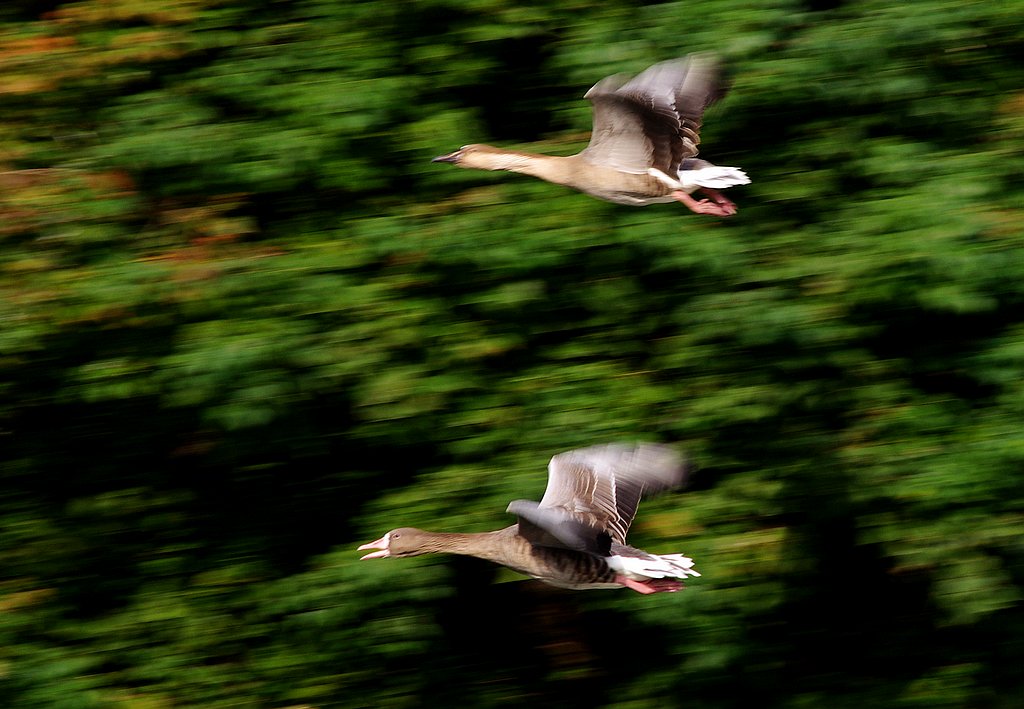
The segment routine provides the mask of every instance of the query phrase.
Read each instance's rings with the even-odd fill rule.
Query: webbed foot
[[[714,202],[704,199],[699,201],[694,199],[684,191],[676,190],[670,194],[675,199],[681,202],[689,208],[693,213],[720,216],[731,216],[736,213],[736,208],[734,204],[717,193],[719,198],[723,199],[725,203]]]
[[[650,594],[660,592],[675,592],[680,590],[684,587],[682,582],[675,579],[666,578],[654,579],[648,579],[644,581],[639,581],[628,578],[622,575],[617,575],[615,581],[633,590],[643,594]]]

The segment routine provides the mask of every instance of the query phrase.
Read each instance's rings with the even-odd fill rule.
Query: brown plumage
[[[687,469],[682,458],[669,447],[645,443],[632,445],[612,444],[571,451],[554,456],[549,463],[548,486],[540,503],[522,500],[511,502],[507,511],[518,516],[518,523],[497,531],[475,534],[445,534],[404,527],[390,531],[379,540],[360,546],[359,550],[376,549],[362,559],[441,553],[469,555],[498,563],[553,585],[575,589],[628,587],[642,593],[679,590],[685,577],[698,575],[690,559],[678,554],[657,556],[626,545],[626,536],[641,498],[682,484]]]
[[[505,150],[486,145],[468,145],[455,152],[433,159],[467,168],[520,172],[581,191],[606,201],[637,206],[679,200],[696,213],[731,216],[737,207],[717,190],[750,182],[745,173],[738,168],[717,166],[697,158],[699,135],[705,109],[725,94],[717,62],[709,56],[698,54],[653,65],[630,81],[616,75],[600,81],[584,96],[592,102],[593,126],[590,144],[577,155],[560,157]],[[700,188],[712,199],[696,200],[689,195]]]

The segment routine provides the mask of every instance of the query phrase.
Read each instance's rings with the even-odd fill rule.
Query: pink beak
[[[356,550],[362,550],[375,549],[379,550],[362,556],[360,560],[379,558],[385,558],[390,556],[389,545],[389,534],[378,540],[359,546]]]

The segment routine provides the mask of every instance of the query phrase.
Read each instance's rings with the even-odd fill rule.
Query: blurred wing
[[[719,80],[717,63],[711,56],[695,54],[688,57],[655,64],[625,84],[618,76],[609,77],[596,84],[585,96],[593,103],[593,129],[590,144],[580,155],[589,162],[636,174],[646,173],[649,168],[654,167],[669,174],[675,174],[682,159],[696,155],[703,114],[706,108],[725,94]]]
[[[506,511],[519,517],[519,534],[536,546],[543,546],[565,548],[602,555],[609,555],[611,546],[611,538],[609,533],[586,522],[560,509],[542,507],[535,501],[520,500],[510,503]]]
[[[606,533],[612,541],[624,544],[641,497],[677,486],[685,480],[686,468],[682,457],[672,449],[662,445],[641,443],[633,445],[615,444],[596,446],[555,455],[550,462],[548,486],[537,508],[538,518],[534,522],[546,529],[556,520],[572,520],[589,534]]]

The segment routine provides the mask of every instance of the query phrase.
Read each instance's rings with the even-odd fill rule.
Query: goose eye
[[[393,534],[391,538],[394,539],[400,538],[401,536],[401,534]]]

